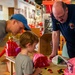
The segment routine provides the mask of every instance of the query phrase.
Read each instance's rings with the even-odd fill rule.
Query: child
[[[33,65],[33,63],[29,56],[28,57],[28,52],[33,52],[35,48],[36,44],[37,46],[38,41],[39,41],[37,36],[33,33],[30,31],[26,31],[28,32],[24,32],[20,37],[20,43],[21,51],[17,56],[15,61],[15,65],[16,75],[38,75],[41,71],[41,69],[39,68],[35,69],[35,71],[33,74],[33,68],[34,70]]]

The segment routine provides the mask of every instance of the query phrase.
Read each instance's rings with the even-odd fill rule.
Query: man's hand
[[[50,61],[55,55],[56,57],[56,53],[53,53],[53,51],[49,57]]]

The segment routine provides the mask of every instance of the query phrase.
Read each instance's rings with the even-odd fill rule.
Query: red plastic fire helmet
[[[36,53],[33,58],[34,67],[37,68],[37,67],[41,68],[46,67],[50,65],[49,62],[48,58],[42,54]]]

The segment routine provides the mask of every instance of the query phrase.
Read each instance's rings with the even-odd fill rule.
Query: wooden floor
[[[4,75],[4,72],[6,72],[6,64],[5,63],[1,63],[0,61],[0,75]]]
[[[8,73],[6,62],[4,61],[5,59],[6,58],[2,56],[0,59],[0,75],[10,75],[9,71]]]

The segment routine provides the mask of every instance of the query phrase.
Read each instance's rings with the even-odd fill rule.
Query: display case
[[[52,22],[51,15],[46,13],[42,15],[44,16],[43,17],[44,29],[44,33],[51,33],[52,31]]]

